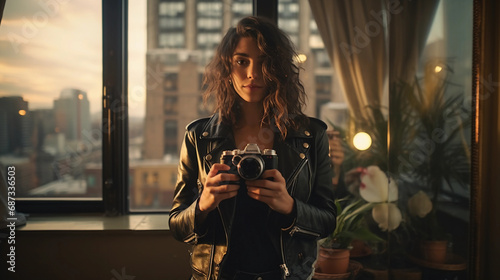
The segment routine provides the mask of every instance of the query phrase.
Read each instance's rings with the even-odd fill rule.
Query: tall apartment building
[[[229,27],[234,26],[240,18],[252,14],[252,0],[148,0],[146,78],[147,95],[143,155],[143,159],[162,159],[166,154],[177,155],[186,125],[193,120],[210,115],[211,109],[204,107],[202,103],[202,81],[204,68],[213,54],[214,50]],[[325,52],[307,0],[280,0],[278,9],[279,13],[278,25],[289,34],[299,53],[308,58],[300,63],[303,69],[301,76],[308,96],[306,114],[318,117],[320,106],[332,100],[333,88],[332,70],[329,63],[328,56]]]
[[[0,155],[5,154],[16,154],[20,155],[25,153],[27,148],[32,148],[31,138],[32,136],[32,122],[28,107],[28,102],[24,100],[21,96],[10,96],[6,97],[0,97]]]
[[[56,132],[64,133],[67,141],[82,141],[84,131],[90,131],[91,127],[90,114],[90,107],[86,92],[76,89],[62,89],[59,99],[54,100],[54,107],[55,126]]]

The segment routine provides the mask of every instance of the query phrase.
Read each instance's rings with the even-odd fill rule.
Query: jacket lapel
[[[309,155],[308,151],[311,145],[312,139],[312,135],[306,130],[303,129],[298,131],[291,131],[286,137],[285,141],[279,141],[275,142],[275,149],[278,155],[278,167],[287,183],[287,188],[290,192],[290,187],[295,177],[300,171],[303,166],[307,163]],[[286,157],[280,157],[280,154],[289,156]]]
[[[200,140],[208,140],[206,141],[202,141],[203,143],[207,143],[206,152],[208,156],[210,166],[215,163],[219,162],[222,151],[235,149],[234,138],[231,128],[227,125],[219,122],[219,118],[218,114],[214,114],[205,125],[200,135]]]
[[[207,122],[199,136],[200,143],[207,146],[203,147],[197,147],[201,150],[204,150],[206,154],[204,162],[207,174],[213,164],[220,162],[220,157],[223,151],[235,149],[234,138],[231,128],[225,124],[220,122],[218,114],[214,114]],[[235,207],[235,198],[232,198],[221,201],[218,207],[226,232],[229,236],[231,227],[227,227],[233,219]],[[206,173],[202,175],[206,176]]]

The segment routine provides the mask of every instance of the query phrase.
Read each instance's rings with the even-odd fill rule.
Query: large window
[[[202,85],[204,68],[212,56],[225,31],[242,17],[252,14],[252,0],[235,0],[231,1],[213,0],[186,1],[172,0],[155,0],[149,1],[129,0],[129,13],[134,13],[129,18],[129,146],[130,172],[135,177],[130,182],[130,211],[168,211],[171,206],[176,177],[180,144],[187,124],[197,118],[209,116],[214,106],[205,106],[201,97],[203,90]]]
[[[87,199],[92,198],[100,200],[102,192],[99,172],[95,172],[101,163],[102,131],[101,127],[102,79],[102,46],[101,1],[10,1],[6,3],[0,30],[0,167],[3,173],[9,165],[16,168],[16,198],[59,199]]]
[[[252,14],[253,0],[234,0],[230,1],[214,0],[185,1],[171,0],[160,0],[148,1],[148,10],[144,1],[129,0],[129,12],[134,14],[129,19],[129,92],[130,172],[136,174],[130,183],[131,211],[169,211],[171,197],[152,202],[146,196],[140,195],[141,190],[150,193],[156,190],[164,196],[172,195],[175,182],[167,184],[168,180],[162,180],[161,175],[175,177],[177,170],[179,147],[187,124],[197,118],[209,116],[213,109],[213,104],[204,105],[201,97],[203,90],[203,69],[212,56],[215,48],[228,28],[235,25],[239,19]],[[326,54],[320,52],[324,47],[307,4],[304,9],[300,9],[300,1],[295,0],[279,1],[278,7],[280,15],[277,22],[292,38],[299,49],[299,53],[304,54],[309,61],[302,65],[308,74],[303,74],[303,81],[307,88],[312,106],[309,115],[318,116],[322,106],[330,101],[331,96],[340,94],[333,90],[332,73]],[[160,188],[155,189],[138,178],[137,171],[139,169],[160,172]],[[299,35],[300,25],[310,27],[312,31]],[[315,44],[311,44],[310,34],[316,36]],[[320,59],[324,62],[320,65],[314,66],[314,61]],[[316,53],[324,54],[322,58],[317,58]]]

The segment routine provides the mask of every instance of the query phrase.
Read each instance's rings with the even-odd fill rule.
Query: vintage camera
[[[223,151],[221,158],[221,163],[228,165],[232,168],[227,173],[238,174],[243,180],[255,180],[261,177],[262,173],[266,170],[271,169],[276,169],[278,165],[278,158],[275,150],[271,149],[265,149],[262,154],[257,144],[249,143],[244,150],[239,150],[239,149]]]

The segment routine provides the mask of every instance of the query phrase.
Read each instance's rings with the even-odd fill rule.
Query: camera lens
[[[241,177],[246,180],[254,180],[259,178],[262,173],[264,168],[264,164],[261,158],[254,155],[248,155],[241,158],[241,159],[238,164],[238,172]]]

